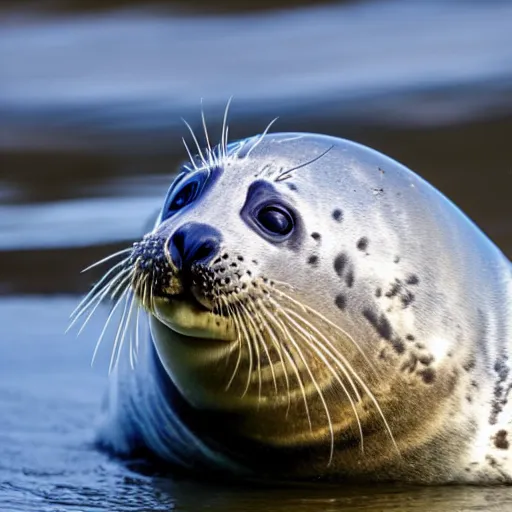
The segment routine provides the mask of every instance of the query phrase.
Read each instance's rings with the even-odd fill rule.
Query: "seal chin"
[[[232,320],[205,308],[198,302],[189,299],[168,297],[155,297],[154,300],[152,314],[162,323],[172,330],[182,335],[195,338],[210,339],[222,341],[233,341],[237,339],[236,329]]]

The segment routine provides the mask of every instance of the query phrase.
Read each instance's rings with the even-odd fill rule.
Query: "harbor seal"
[[[279,481],[396,481],[420,483],[512,483],[512,461],[509,448],[512,424],[510,353],[512,340],[512,273],[510,261],[459,209],[423,179],[399,163],[367,147],[343,139],[309,133],[269,133],[228,144],[224,129],[220,143],[191,156],[173,181],[153,229],[120,256],[125,257],[108,271],[74,313],[82,317],[110,295],[123,315],[115,336],[112,375],[99,434],[100,445],[119,455],[151,454],[170,468],[237,478]],[[150,328],[144,329],[142,317],[147,318]],[[122,344],[132,330],[131,343]]]

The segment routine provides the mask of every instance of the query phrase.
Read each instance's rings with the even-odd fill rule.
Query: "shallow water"
[[[158,15],[148,9],[81,13],[52,11],[51,15],[0,13],[0,419],[0,511],[284,510],[465,511],[512,511],[512,490],[508,488],[371,486],[367,487],[260,489],[208,484],[137,473],[91,447],[95,421],[107,380],[106,348],[93,369],[89,363],[105,312],[99,314],[78,340],[64,333],[70,312],[97,274],[79,274],[82,267],[139,237],[163,198],[177,163],[185,157],[179,115],[190,115],[194,127],[198,127],[199,97],[203,95],[213,134],[218,131],[226,98],[235,93],[231,126],[234,138],[262,130],[271,118],[281,115],[275,129],[317,131],[351,138],[377,148],[405,163],[441,189],[480,225],[510,258],[512,252],[512,9],[508,2],[410,2],[384,1],[371,3],[349,2],[314,9],[215,16],[187,14],[178,19],[172,8]]]

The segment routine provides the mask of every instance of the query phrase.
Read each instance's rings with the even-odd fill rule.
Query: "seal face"
[[[493,483],[512,482],[512,463],[508,457],[512,382],[509,362],[512,339],[512,274],[510,262],[451,202],[409,169],[362,145],[333,137],[301,133],[265,134],[227,145],[224,131],[221,145],[201,153],[183,166],[170,188],[156,224],[96,286],[78,314],[108,295],[125,297],[124,313],[114,345],[119,348],[134,316],[137,324],[128,356],[117,356],[100,437],[101,444],[127,456],[144,447],[171,465],[252,478],[297,479],[309,478]],[[146,340],[139,336],[139,316],[143,309],[151,328]]]

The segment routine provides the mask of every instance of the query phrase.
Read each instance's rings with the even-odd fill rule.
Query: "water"
[[[165,194],[176,165],[185,155],[180,139],[185,132],[178,118],[184,114],[198,128],[199,98],[203,95],[212,133],[218,133],[225,101],[234,93],[231,136],[240,137],[259,131],[276,115],[281,116],[276,129],[319,131],[358,140],[397,158],[436,185],[466,211],[511,258],[512,254],[512,153],[512,6],[507,2],[405,2],[384,0],[372,3],[350,2],[305,9],[213,15],[178,13],[176,5],[163,11],[126,9],[97,12],[53,9],[46,14],[23,10],[0,11],[0,419],[0,510],[4,511],[283,510],[312,511],[479,510],[512,511],[512,489],[445,487],[416,488],[398,486],[269,488],[260,489],[174,479],[134,470],[92,448],[91,440],[107,377],[106,352],[92,370],[89,363],[105,312],[100,313],[80,338],[64,334],[70,312],[98,274],[79,274],[82,267],[139,237]]]

